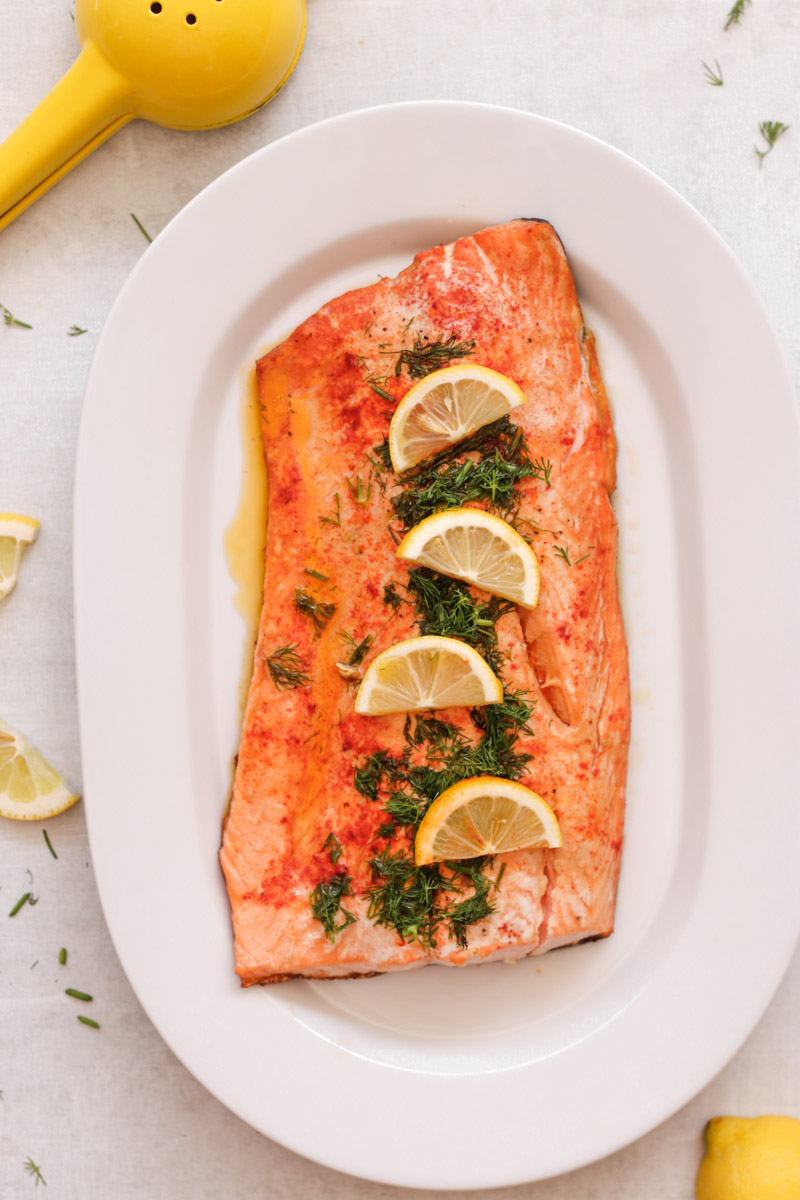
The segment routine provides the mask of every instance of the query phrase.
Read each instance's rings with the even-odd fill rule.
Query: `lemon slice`
[[[393,646],[376,657],[369,667],[359,687],[355,703],[356,713],[369,715],[437,709],[455,706],[478,706],[501,702],[503,695],[502,684],[480,654],[465,643],[452,638],[430,635],[406,640]]]
[[[23,515],[7,513],[0,513],[0,601],[13,590],[17,582],[20,564],[25,547],[36,539],[40,526],[37,520]]]
[[[562,839],[555,813],[539,795],[519,783],[492,776],[480,776],[457,783],[446,790],[431,804],[417,831],[415,842],[415,862],[419,866],[450,859],[457,860],[523,849],[561,847]]]
[[[457,443],[478,429],[507,414],[526,400],[525,393],[509,378],[489,368],[472,363],[462,363],[433,372],[412,387],[395,410],[389,427],[389,446],[393,469],[399,473]]]
[[[49,818],[67,809],[79,799],[79,794],[74,792],[25,737],[0,720],[0,816],[23,820]]]
[[[539,567],[535,555],[523,538],[503,519],[478,509],[456,508],[434,514],[413,527],[400,543],[396,552],[399,558],[434,569],[442,574],[470,582],[490,593],[513,601],[526,608],[535,608],[539,594]]]

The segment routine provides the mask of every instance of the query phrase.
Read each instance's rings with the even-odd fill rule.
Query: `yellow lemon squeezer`
[[[170,128],[191,130],[222,126],[246,117],[269,100],[288,78],[299,56],[305,31],[305,0],[75,0],[75,25],[82,47],[78,59],[40,104],[0,147],[0,230],[127,121],[137,116]]]

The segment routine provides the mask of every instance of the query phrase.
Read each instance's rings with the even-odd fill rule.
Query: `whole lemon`
[[[800,1200],[800,1120],[791,1117],[766,1115],[757,1118],[717,1117],[709,1121],[705,1131],[706,1153],[701,1163],[696,1184],[697,1200]]]

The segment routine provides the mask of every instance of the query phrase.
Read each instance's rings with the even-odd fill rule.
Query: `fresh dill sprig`
[[[570,559],[567,545],[561,546],[554,546],[554,551],[556,555],[561,557],[567,564],[569,566],[573,565]]]
[[[88,329],[79,327],[73,324],[68,331],[68,336],[72,337],[79,336],[86,333]]]
[[[789,126],[779,121],[764,121],[759,124],[759,132],[767,144],[767,148],[763,151],[754,145],[754,150],[760,161],[760,165],[763,165],[763,161],[773,148],[779,137],[789,130]]]
[[[333,616],[336,610],[335,604],[318,600],[311,596],[305,588],[295,588],[294,604],[297,610],[311,619],[316,635],[323,631]]]
[[[433,340],[423,335],[416,338],[411,348],[406,348],[400,351],[395,367],[394,376],[399,377],[405,367],[412,379],[419,379],[446,366],[452,361],[466,357],[473,352],[475,345],[474,339],[460,340],[454,332],[445,339],[443,334]]]
[[[51,843],[46,829],[43,829],[42,832],[47,846],[50,853],[54,859],[59,858],[53,847]]]
[[[146,230],[136,215],[131,212],[130,215],[140,231],[149,243],[152,243],[153,239]]]
[[[704,61],[701,62],[704,69],[706,80],[711,86],[722,86],[724,82],[722,71],[718,60],[715,60],[716,72]]]
[[[573,565],[577,565],[589,557],[596,547],[591,546],[582,556],[575,560]]]
[[[750,6],[753,0],[737,0],[729,11],[723,28],[726,32],[733,26],[739,24],[746,8]]]
[[[27,329],[32,329],[32,325],[18,319],[4,306],[0,303],[0,313],[2,313],[4,322],[7,326],[14,325]]]
[[[342,899],[352,894],[352,880],[349,874],[338,874],[317,884],[310,896],[310,903],[314,917],[321,922],[327,939],[333,943],[337,934],[355,922],[358,918],[342,905]]]
[[[41,1173],[40,1167],[29,1156],[22,1165],[30,1175],[35,1178],[37,1188],[40,1182],[47,1187],[46,1182]]]
[[[304,663],[298,651],[295,642],[278,648],[266,658],[266,666],[275,685],[279,690],[289,690],[310,683],[310,678],[306,671]]]

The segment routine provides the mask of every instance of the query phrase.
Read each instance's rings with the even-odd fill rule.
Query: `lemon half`
[[[507,414],[526,400],[525,392],[509,378],[489,368],[472,363],[461,363],[433,372],[414,385],[404,397],[393,414],[389,430],[389,446],[393,469],[399,473],[459,442],[480,428]]]
[[[463,859],[523,849],[561,847],[562,839],[556,816],[541,796],[519,783],[492,776],[480,776],[457,783],[442,793],[430,806],[417,831],[415,842],[415,863],[420,866],[438,861]]]
[[[404,537],[397,549],[397,557],[434,569],[442,574],[470,582],[490,593],[513,601],[527,608],[534,608],[538,601],[540,579],[537,559],[525,540],[503,519],[478,509],[456,508],[437,513],[423,520]]]
[[[478,652],[465,643],[453,638],[429,635],[402,641],[380,654],[370,665],[359,687],[355,703],[355,712],[367,715],[428,710],[459,706],[473,707],[500,702],[504,696],[501,682]]]

